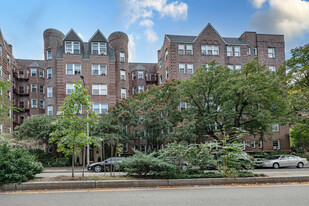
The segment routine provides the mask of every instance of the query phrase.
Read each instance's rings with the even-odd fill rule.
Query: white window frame
[[[47,77],[45,78],[50,79],[52,78],[52,68],[47,68]]]
[[[34,68],[29,69],[31,70],[31,77],[36,77],[37,75],[37,70],[38,69]]]
[[[217,45],[201,45],[201,54],[204,55],[211,55],[218,56],[220,52],[219,51],[219,46]]]
[[[106,113],[104,114],[108,113],[108,104],[95,104],[94,102],[93,107],[93,111],[99,114],[101,114]],[[98,113],[95,109],[95,107],[97,107],[97,105],[99,110]],[[104,111],[105,110],[107,111]]]
[[[37,99],[31,99],[31,108],[37,108]]]
[[[53,115],[53,107],[54,106],[50,105],[48,106],[47,107],[47,114],[49,115]]]
[[[274,72],[276,72],[276,67],[274,66],[269,66],[269,71]]]
[[[80,42],[78,41],[65,41],[65,54],[76,54],[80,54]],[[77,50],[77,49],[74,48],[78,47],[78,50],[78,53],[73,52],[76,50]],[[72,48],[69,48],[70,47]]]
[[[271,129],[272,127],[272,132],[279,132],[280,130],[279,123],[274,123],[276,124],[272,124]]]
[[[179,74],[185,74],[186,73],[185,68],[185,63],[179,63]]]
[[[132,80],[136,80],[137,79],[136,72],[132,72]]]
[[[191,44],[187,44],[186,47],[186,54],[189,55],[193,55],[193,45]]]
[[[240,57],[241,55],[241,51],[240,46],[235,46],[234,49],[234,53],[235,57]]]
[[[91,42],[91,54],[96,55],[107,55],[107,43],[105,42]],[[97,50],[94,50],[95,45],[97,48]],[[98,52],[93,52],[96,51]]]
[[[75,84],[69,83],[67,83],[66,86],[66,94],[69,95],[71,94],[74,89]],[[69,91],[71,92],[68,92]]]
[[[259,148],[263,148],[263,141],[261,139],[259,142]]]
[[[257,141],[253,140],[251,142],[251,148],[255,148],[256,146],[256,142]]]
[[[101,75],[106,76],[107,74],[107,65],[103,64],[93,64],[91,65],[92,69],[92,75],[96,76],[97,75]]]
[[[46,50],[46,58],[47,60],[51,60],[52,58],[52,51],[53,50],[50,49]]]
[[[39,108],[41,109],[45,109],[45,101],[44,100],[40,100],[40,103]]]
[[[166,81],[168,78],[168,68],[167,67],[165,71]]]
[[[124,80],[122,81],[126,80],[126,71],[124,70],[120,70],[120,80]]]
[[[142,71],[138,71],[138,77],[139,81],[140,79],[144,79],[144,72]]]
[[[275,48],[268,48],[268,58],[275,58]]]
[[[253,52],[254,56],[257,56],[258,54],[258,50],[255,46],[255,48],[253,48]]]
[[[3,126],[4,125],[0,124],[0,135],[3,131]]]
[[[2,70],[2,65],[0,65],[0,76],[2,76],[3,71],[2,73],[3,68]]]
[[[162,60],[160,58],[159,63],[159,68],[163,67],[162,66]]]
[[[251,48],[249,47],[247,47],[247,55],[251,55]]]
[[[166,62],[168,59],[168,49],[165,50],[165,56],[164,54],[165,60]]]
[[[31,93],[37,93],[37,84],[31,84]],[[35,90],[35,91],[34,92],[34,90]]]
[[[233,47],[231,46],[227,46],[227,56],[233,56]]]
[[[273,150],[279,150],[280,148],[280,140],[274,140],[273,143]]]
[[[44,78],[45,77],[44,72],[43,68],[42,70],[41,68],[39,71],[39,76],[40,78]]]
[[[180,102],[179,109],[181,111],[187,109],[187,103],[185,102]]]
[[[47,97],[53,97],[53,87],[47,87]]]
[[[228,64],[227,67],[232,70],[234,70],[234,65]]]
[[[107,95],[108,93],[107,89],[107,85],[105,84],[93,84],[92,87],[92,95]]]
[[[121,88],[121,98],[124,99],[126,98],[126,89],[125,88]]]
[[[144,86],[138,86],[138,92],[144,92]]]
[[[123,52],[119,52],[119,58],[120,62],[125,62],[125,53]]]
[[[235,70],[239,70],[243,67],[241,65],[235,65]]]
[[[45,86],[41,85],[39,85],[39,93],[44,94],[45,94]],[[42,89],[42,90],[41,91],[41,89]]]
[[[193,64],[187,64],[187,74],[193,74],[194,72],[194,68]]]
[[[81,75],[82,73],[82,71],[81,64],[66,64],[66,75]],[[72,65],[72,73],[68,73],[68,66],[71,65]],[[79,73],[77,69],[77,68],[79,67]]]
[[[185,45],[183,44],[178,44],[178,54],[180,55],[184,55],[185,53]]]

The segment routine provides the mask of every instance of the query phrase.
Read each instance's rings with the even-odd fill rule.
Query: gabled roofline
[[[227,43],[217,31],[209,22],[204,28],[193,41],[194,43],[195,41],[203,32],[206,28],[210,26],[216,33],[226,45]]]
[[[100,30],[99,28],[92,36],[88,41],[88,42],[92,42],[91,41],[97,33],[98,33],[103,36],[103,37],[106,41],[107,43],[108,41],[108,40],[105,36]]]
[[[76,35],[81,42],[83,42],[83,41],[80,37],[73,29],[72,27],[67,34],[66,34],[62,40],[63,42],[65,38],[72,32]]]

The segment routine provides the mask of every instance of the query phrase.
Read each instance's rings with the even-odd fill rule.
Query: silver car
[[[303,168],[306,164],[307,166],[308,162],[306,158],[302,158],[297,156],[291,155],[274,155],[276,156],[271,156],[266,159],[262,162],[263,167],[272,167],[276,169],[283,167],[295,166],[298,168]]]

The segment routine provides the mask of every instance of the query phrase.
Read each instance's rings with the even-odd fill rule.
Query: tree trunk
[[[73,149],[72,162],[72,176],[74,179],[74,168],[75,154],[75,148],[73,145]]]
[[[105,148],[104,139],[102,142],[102,158],[104,162],[105,160]],[[106,168],[105,164],[103,164],[103,169],[105,173]]]
[[[85,156],[86,152],[86,148],[84,145],[83,156],[83,167],[82,176],[84,179],[85,167]]]

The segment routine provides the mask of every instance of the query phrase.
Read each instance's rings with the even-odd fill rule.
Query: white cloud
[[[146,40],[149,42],[156,42],[158,39],[158,37],[156,33],[150,28],[148,28],[145,32]]]
[[[258,8],[262,8],[263,4],[268,0],[251,0],[251,1],[254,6],[254,7]]]
[[[129,62],[131,62],[135,60],[136,58],[135,42],[134,41],[135,39],[133,34],[129,34],[128,37],[129,38],[128,49],[129,56],[128,58]]]
[[[301,0],[265,0],[264,3],[267,3],[269,7],[265,10],[260,10],[254,14],[251,20],[251,25],[255,28],[260,32],[275,33],[284,34],[287,41],[289,41],[297,37],[303,37],[304,34],[309,32],[309,2]],[[260,2],[262,5],[261,0],[256,0],[252,2],[255,5],[256,2]],[[256,4],[259,6],[261,4]]]
[[[147,41],[153,42],[158,40],[157,34],[154,32],[153,28],[154,22],[151,20],[154,18],[154,14],[158,14],[162,18],[167,16],[172,18],[174,20],[187,19],[188,4],[178,1],[173,1],[168,3],[167,0],[123,0],[122,7],[124,11],[124,16],[129,18],[125,28],[127,28],[132,24],[140,20],[140,26],[146,27],[145,33]]]

